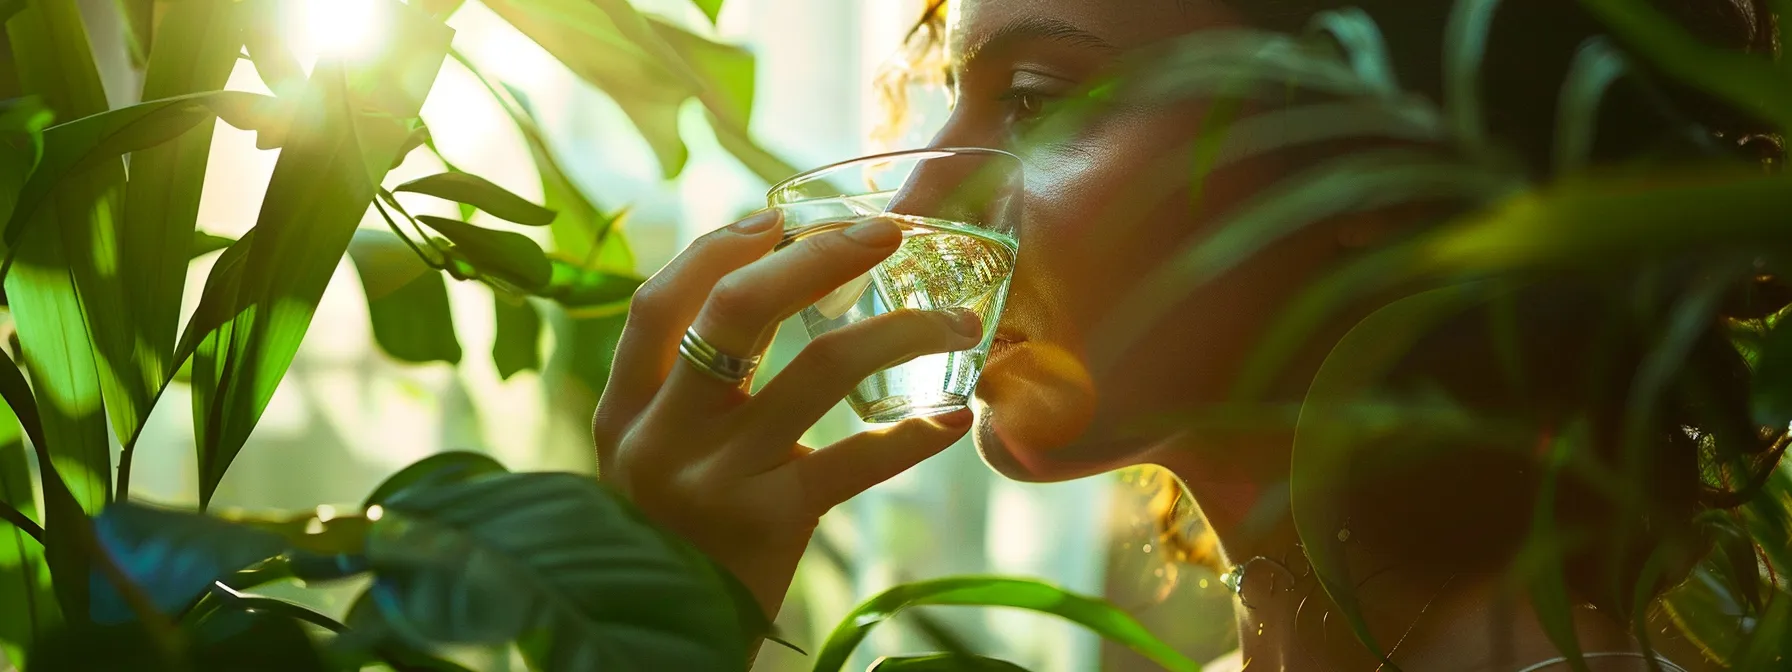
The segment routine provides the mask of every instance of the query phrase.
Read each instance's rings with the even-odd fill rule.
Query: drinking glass
[[[942,148],[900,152],[863,157],[806,172],[774,186],[768,193],[769,206],[782,211],[784,234],[780,247],[810,235],[839,228],[870,218],[890,218],[903,229],[903,240],[897,251],[870,272],[842,286],[800,313],[811,338],[875,316],[902,309],[937,310],[960,307],[975,311],[982,319],[984,338],[969,350],[923,356],[879,372],[859,383],[846,400],[864,421],[881,424],[965,408],[988,354],[1005,301],[1018,248],[1017,233],[1023,189],[1021,160],[1005,151],[979,148]]]

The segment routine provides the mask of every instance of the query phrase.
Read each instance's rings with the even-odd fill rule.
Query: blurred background
[[[495,335],[493,293],[474,283],[449,282],[453,325],[466,356],[457,363],[408,364],[388,357],[375,342],[361,280],[346,257],[335,274],[296,360],[221,487],[213,507],[251,511],[296,510],[322,504],[349,511],[386,475],[426,455],[445,450],[487,451],[514,470],[596,471],[587,423],[609,359],[616,315],[575,314],[543,302],[542,367],[503,378],[489,356]],[[787,639],[801,646],[815,646],[855,603],[897,582],[954,574],[1003,574],[1044,578],[1081,593],[1103,595],[1134,612],[1152,631],[1197,660],[1213,659],[1235,648],[1230,595],[1204,565],[1171,562],[1158,537],[1159,476],[1139,471],[1044,486],[1009,482],[988,471],[967,441],[843,506],[825,519],[778,624]],[[600,210],[625,212],[622,229],[637,274],[650,275],[694,238],[761,206],[767,182],[720,147],[700,104],[687,99],[676,124],[690,155],[681,173],[668,179],[654,151],[619,106],[477,0],[469,0],[451,15],[455,46],[475,66],[525,98],[569,178]],[[887,114],[871,83],[923,11],[923,0],[728,0],[713,26],[689,0],[635,0],[636,7],[695,33],[744,47],[757,57],[751,133],[761,145],[793,166],[810,167],[881,150],[924,145],[948,101],[941,90],[923,90],[910,98],[912,127],[894,143],[869,140]],[[1152,669],[1144,660],[1052,618],[997,610],[949,609],[922,612],[875,631],[851,668],[861,670],[879,655],[935,650],[944,637],[1040,671]],[[442,158],[532,200],[543,195],[526,141],[501,105],[466,66],[447,61],[422,112]],[[253,134],[218,123],[199,218],[200,230],[235,237],[252,228],[277,152],[256,149]],[[197,491],[188,387],[175,384],[152,416],[138,448],[134,496],[170,504],[192,505]],[[358,0],[298,0],[283,28],[305,67],[321,53],[377,48],[383,34],[375,3]],[[140,85],[119,42],[96,39],[95,48],[114,107],[128,103]],[[865,427],[842,405],[811,431],[807,442],[822,446]],[[111,0],[79,0],[91,34],[118,30],[120,21]],[[429,152],[413,152],[388,184],[443,171],[443,163]],[[803,655],[768,644],[755,669],[770,671],[807,669]],[[227,88],[267,92],[250,61],[240,60]],[[784,329],[771,357],[774,369],[804,343],[801,329]],[[200,258],[188,279],[187,310],[196,302],[215,254]],[[406,200],[411,211],[452,216],[452,205]]]

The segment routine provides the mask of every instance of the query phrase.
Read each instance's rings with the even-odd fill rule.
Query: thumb
[[[935,416],[909,419],[887,428],[859,433],[790,463],[802,488],[805,507],[815,515],[819,515],[871,487],[889,479],[945,449],[964,435],[971,426],[973,415],[968,409]]]

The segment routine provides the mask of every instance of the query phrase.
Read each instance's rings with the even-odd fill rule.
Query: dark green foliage
[[[742,630],[733,604],[715,598],[730,578],[704,569],[702,557],[632,514],[621,501],[589,479],[567,474],[503,474],[412,490],[384,501],[385,514],[369,531],[367,555],[377,576],[372,595],[386,621],[421,640],[486,644],[519,640],[525,656],[541,669],[572,671],[634,665],[664,669],[724,669],[745,662],[749,645],[762,633]],[[654,636],[634,636],[643,629]]]

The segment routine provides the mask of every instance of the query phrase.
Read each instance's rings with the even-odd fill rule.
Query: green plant
[[[707,633],[694,650],[668,645],[663,660],[741,659],[754,623],[737,624],[725,577],[676,541],[646,527],[593,482],[568,476],[494,475],[484,483],[508,482],[486,504],[549,516],[611,516],[605,533],[635,534],[625,545],[576,535],[582,526],[557,525],[568,537],[511,538],[494,546],[449,521],[460,498],[408,509],[418,483],[441,495],[449,479],[494,469],[466,455],[431,459],[394,478],[375,501],[391,500],[389,520],[227,521],[142,508],[129,503],[132,460],[144,419],[170,383],[191,381],[202,510],[241,448],[299,347],[332,270],[346,252],[361,277],[378,346],[400,361],[458,361],[462,353],[449,318],[444,276],[487,284],[497,296],[495,361],[502,376],[538,367],[542,309],[565,311],[577,322],[616,322],[639,281],[613,212],[598,207],[565,175],[526,100],[453,51],[445,19],[461,2],[375,0],[385,20],[377,56],[323,58],[307,73],[281,33],[283,0],[196,0],[116,3],[128,32],[90,35],[74,1],[27,0],[0,4],[7,31],[0,57],[0,268],[19,361],[0,366],[8,415],[0,459],[0,640],[10,661],[36,669],[86,668],[98,654],[83,644],[98,631],[125,641],[119,661],[144,652],[170,669],[209,668],[261,659],[299,670],[325,664],[294,619],[341,630],[327,617],[234,590],[285,577],[339,577],[379,568],[390,580],[372,592],[390,599],[351,614],[357,627],[330,656],[353,650],[413,667],[435,665],[427,654],[393,650],[376,622],[443,583],[422,546],[446,544],[502,562],[515,560],[513,544],[563,544],[597,554],[633,543],[648,554],[631,570],[666,573],[665,590],[718,591],[669,611],[659,627]],[[619,102],[655,150],[668,177],[681,171],[685,154],[673,112],[688,98],[701,100],[726,148],[769,180],[794,172],[745,137],[754,84],[752,55],[641,13],[624,1],[495,0],[487,5]],[[449,56],[472,69],[519,127],[542,180],[545,203],[537,206],[459,168],[386,188],[386,174],[410,153],[435,148],[417,113]],[[577,669],[635,645],[605,641],[587,613],[536,586],[541,605],[465,631],[465,622],[398,621],[408,634],[460,641],[527,638],[523,650],[555,669]],[[237,241],[194,230],[214,119],[257,133],[257,146],[282,150],[254,229]],[[109,110],[91,45],[112,39],[127,42],[142,86],[136,103]],[[520,225],[546,228],[551,252],[521,233],[406,212],[395,194],[407,192],[460,202],[463,220],[476,211]],[[221,250],[195,312],[181,329],[181,293],[192,257]],[[221,90],[239,56],[249,59],[274,96]],[[602,353],[606,329],[588,329],[561,342]],[[563,488],[550,505],[514,502],[520,489]],[[370,206],[387,223],[385,230],[357,228]],[[603,371],[583,371],[591,387],[601,389]],[[110,439],[122,445],[114,483]],[[554,580],[591,580],[561,568]],[[702,2],[712,21],[719,3]]]
[[[455,670],[457,646],[515,647],[537,669],[589,669],[602,665],[704,669],[739,666],[767,626],[730,577],[593,481],[563,474],[513,474],[478,454],[446,453],[412,465],[377,488],[358,515],[231,520],[128,503],[129,456],[146,412],[184,364],[192,373],[204,503],[242,444],[292,357],[331,268],[346,251],[369,288],[376,338],[392,356],[417,361],[460,357],[452,332],[414,326],[445,323],[441,275],[481,281],[510,298],[532,296],[576,307],[617,307],[637,284],[615,262],[626,254],[609,216],[586,199],[559,168],[524,99],[491,78],[481,78],[521,128],[543,179],[544,205],[529,203],[459,170],[384,189],[381,178],[403,154],[431,144],[415,115],[443,58],[454,57],[439,18],[459,5],[451,0],[397,5],[396,49],[374,62],[320,64],[308,77],[282,53],[269,0],[183,0],[155,22],[133,1],[130,40],[145,68],[144,104],[107,111],[73,5],[31,0],[4,5],[17,83],[0,114],[6,299],[19,335],[20,366],[0,366],[0,395],[17,419],[0,432],[0,634],[15,662],[33,640],[32,669],[84,669],[128,660],[135,668],[208,669],[247,664],[272,669],[352,669],[377,660],[395,669]],[[1659,370],[1642,396],[1663,394],[1693,331],[1737,278],[1779,274],[1792,241],[1792,186],[1783,174],[1663,161],[1621,173],[1584,171],[1598,100],[1632,57],[1788,129],[1784,65],[1737,59],[1697,44],[1633,0],[1582,0],[1637,49],[1627,56],[1606,42],[1589,43],[1566,80],[1553,175],[1531,175],[1484,134],[1474,83],[1492,2],[1461,0],[1446,59],[1451,94],[1441,110],[1399,91],[1374,24],[1354,11],[1320,15],[1310,35],[1206,34],[1042,124],[1041,135],[1067,131],[1117,96],[1137,94],[1279,99],[1292,87],[1326,94],[1327,101],[1216,121],[1192,179],[1240,157],[1298,144],[1363,136],[1425,142],[1437,148],[1346,153],[1289,179],[1157,275],[1121,308],[1134,333],[1183,292],[1303,226],[1346,212],[1445,196],[1474,206],[1350,266],[1295,301],[1252,362],[1235,396],[1248,403],[1314,327],[1354,301],[1400,293],[1356,325],[1325,361],[1299,418],[1290,506],[1324,590],[1374,652],[1333,537],[1340,465],[1392,428],[1435,417],[1438,432],[1475,431],[1479,419],[1422,408],[1352,406],[1421,331],[1465,309],[1493,304],[1546,272],[1607,273],[1635,290],[1667,262],[1697,257],[1706,276],[1657,319],[1659,343],[1644,365]],[[750,59],[612,0],[486,0],[485,4],[616,99],[672,174],[684,161],[672,114],[683,100],[698,99],[727,148],[768,179],[791,171],[746,140]],[[1732,490],[1737,506],[1702,517],[1719,549],[1656,604],[1716,662],[1743,670],[1769,666],[1792,640],[1787,531],[1792,510],[1792,467],[1776,467]],[[1195,667],[1113,606],[1030,581],[968,576],[899,586],[856,609],[816,653],[816,670],[838,670],[867,630],[909,605],[1018,607],[1063,616],[1176,670]],[[194,130],[215,117],[284,150],[255,232],[235,242],[193,235],[193,217],[209,134]],[[1757,382],[1750,400],[1756,424],[1775,428],[1792,422],[1792,342],[1782,298],[1730,326]],[[1529,587],[1550,637],[1575,656],[1555,534],[1542,514],[1513,577]],[[277,580],[329,581],[366,577],[372,584],[342,621],[248,591]],[[550,227],[554,253],[518,234],[404,212],[393,191],[441,196],[519,224]],[[501,370],[531,367],[536,303],[499,301]],[[179,282],[192,253],[224,249],[193,319],[177,337]],[[1015,669],[966,651],[881,661],[876,669]],[[279,97],[217,91],[241,46]],[[1585,436],[1568,427],[1549,445],[1546,483],[1578,467]],[[125,448],[115,490],[107,447],[108,425]],[[1600,475],[1620,501],[1639,496],[1621,473]],[[390,224],[387,231],[354,228],[370,206]],[[1752,474],[1740,464],[1717,464],[1728,475]],[[719,2],[697,3],[712,20]]]

